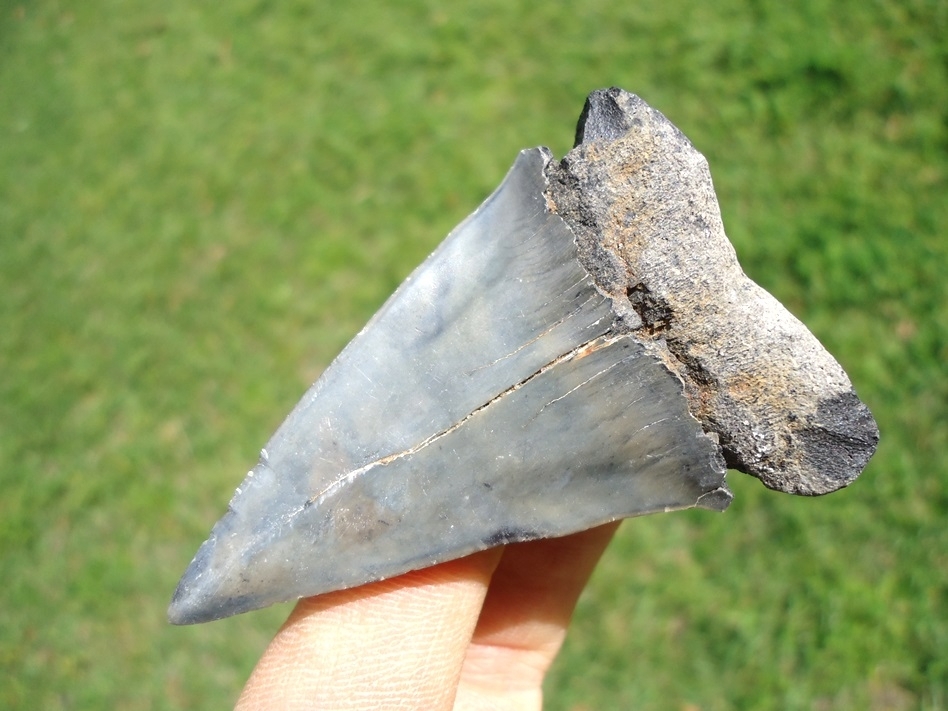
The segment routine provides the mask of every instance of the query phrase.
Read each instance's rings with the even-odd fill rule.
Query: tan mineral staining
[[[619,266],[619,278],[596,280],[617,303],[627,300],[644,321],[635,331],[682,378],[695,416],[720,437],[729,465],[759,477],[769,487],[797,494],[824,494],[851,483],[873,451],[879,434],[866,408],[854,398],[851,384],[842,368],[800,321],[744,274],[726,236],[706,160],[666,118],[637,97],[620,90],[607,90],[590,96],[589,115],[604,111],[620,119],[586,139],[548,172],[552,177],[551,199],[557,211],[577,233],[586,262],[604,261],[588,244],[598,244]],[[841,437],[843,449],[856,449],[832,472],[814,470],[815,459],[823,469],[832,458],[810,456],[807,433],[814,429],[831,434],[821,439],[824,445]],[[844,433],[824,410],[841,399],[851,402],[857,426]],[[596,275],[596,264],[587,266]]]

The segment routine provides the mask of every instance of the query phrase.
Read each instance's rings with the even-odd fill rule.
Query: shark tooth
[[[415,270],[313,385],[275,433],[182,577],[168,611],[173,624],[205,622],[285,601],[376,581],[506,543],[565,535],[621,518],[693,507],[722,511],[732,499],[725,482],[726,463],[755,475],[772,488],[803,494],[824,493],[852,482],[873,452],[879,432],[841,368],[797,320],[744,275],[725,236],[705,160],[667,119],[634,95],[614,89],[591,93],[579,122],[576,147],[558,164],[544,147],[522,151],[498,189]]]

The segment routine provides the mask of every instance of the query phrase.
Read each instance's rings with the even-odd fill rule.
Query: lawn
[[[546,686],[548,710],[614,709],[948,709],[948,299],[948,5],[940,0],[808,0],[791,4],[747,0],[536,3],[511,1],[352,3],[246,0],[225,3],[0,1],[0,484],[0,679],[0,707],[10,709],[213,709],[230,705],[288,608],[284,606],[188,629],[167,626],[164,610],[179,576],[276,425],[312,381],[416,264],[496,186],[521,148],[544,144],[563,155],[587,91],[614,84],[639,94],[678,125],[709,159],[727,230],[746,271],[807,324],[844,366],[881,426],[881,447],[860,481],[820,500],[781,496],[734,472],[735,504],[723,515],[695,511],[630,520],[624,524],[581,601],[569,640]]]

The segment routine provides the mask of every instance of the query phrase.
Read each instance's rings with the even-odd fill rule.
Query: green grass
[[[948,5],[938,0],[685,3],[679,0],[575,3],[473,2],[326,3],[249,0],[218,4],[48,1],[0,3],[0,556],[0,707],[12,709],[218,709],[232,701],[287,609],[273,609],[194,628],[168,628],[164,608],[184,567],[266,439],[300,394],[409,271],[498,183],[520,148],[546,143],[560,156],[569,148],[575,120],[588,90],[615,84],[640,94],[679,125],[710,161],[728,232],[748,273],[789,306],[839,358],[880,423],[883,444],[861,480],[843,492],[816,501],[780,496],[734,473],[735,504],[723,516],[692,512],[627,521],[583,598],[568,643],[547,685],[548,709],[943,709],[948,707],[948,286],[948,93]]]

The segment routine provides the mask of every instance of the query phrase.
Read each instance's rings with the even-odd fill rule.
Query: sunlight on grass
[[[282,607],[194,628],[169,628],[164,610],[178,577],[270,433],[303,391],[404,277],[502,178],[519,149],[544,143],[562,156],[587,91],[614,83],[641,95],[679,125],[709,159],[729,234],[748,273],[788,305],[840,359],[879,421],[883,443],[864,477],[845,492],[814,501],[779,496],[734,472],[735,504],[723,516],[692,512],[627,521],[582,600],[570,638],[547,684],[548,709],[944,709],[948,703],[948,537],[944,524],[948,503],[948,318],[945,280],[948,159],[947,6],[931,1],[761,3],[589,2],[577,7],[482,0],[456,7],[423,2],[335,4],[242,0],[221,5],[51,1],[0,5],[0,359],[6,370],[0,381],[0,539],[5,582],[0,608],[2,708],[218,708],[231,702],[287,610]]]

